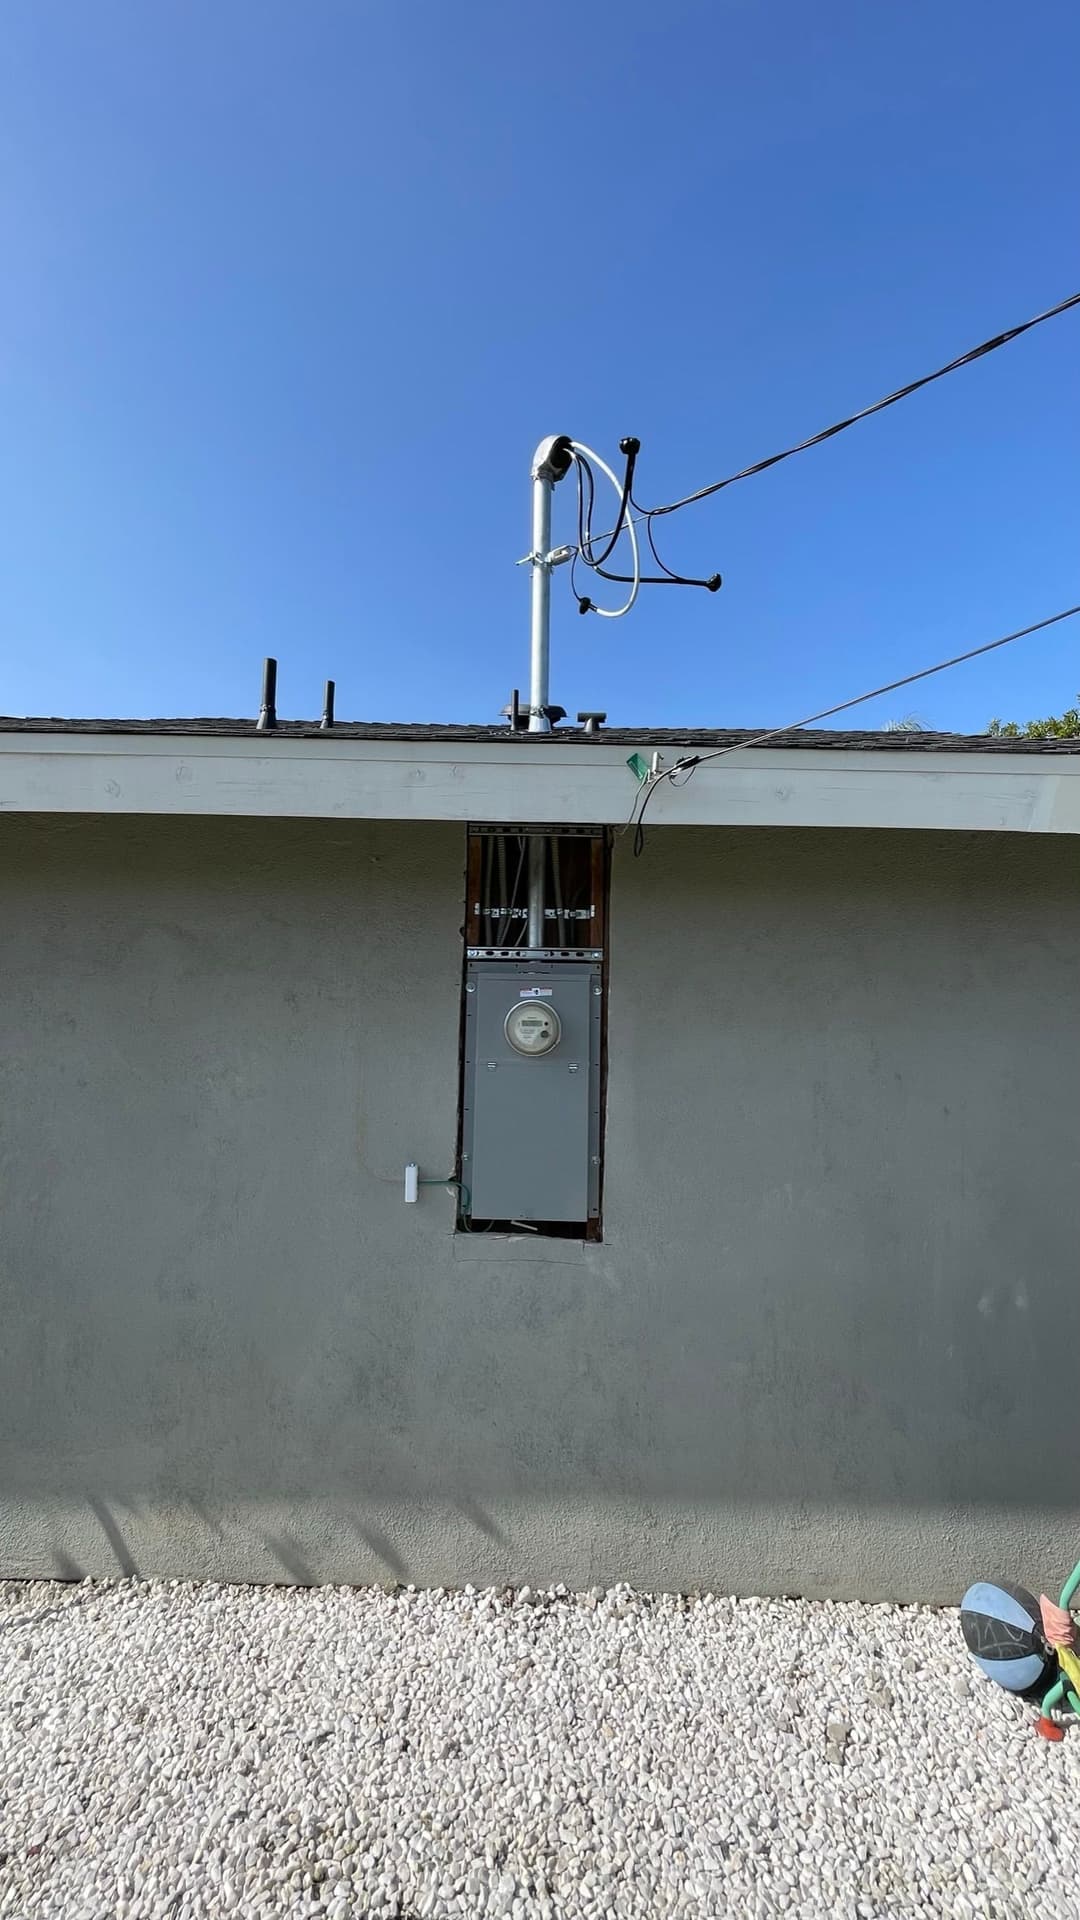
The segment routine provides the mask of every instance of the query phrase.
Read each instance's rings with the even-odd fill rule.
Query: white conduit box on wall
[[[404,1170],[404,1198],[406,1203],[415,1203],[418,1199],[419,1173],[417,1163],[407,1163]]]

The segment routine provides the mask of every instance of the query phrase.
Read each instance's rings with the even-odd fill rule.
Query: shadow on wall
[[[149,1578],[168,1570],[191,1550],[182,1544],[201,1526],[217,1543],[204,1570],[208,1578],[213,1559],[228,1565],[230,1552],[251,1555],[253,1542],[265,1550],[258,1578],[315,1586],[333,1576],[329,1569],[336,1566],[338,1579],[350,1558],[347,1547],[342,1551],[342,1538],[351,1533],[363,1544],[362,1570],[354,1578],[401,1584],[424,1577],[419,1569],[411,1568],[385,1531],[343,1501],[330,1502],[330,1528],[324,1502],[313,1503],[321,1509],[318,1531],[338,1535],[315,1567],[310,1550],[285,1529],[261,1530],[256,1520],[235,1516],[227,1526],[200,1501],[146,1502],[120,1497],[111,1503],[95,1492],[86,1496],[86,1506],[104,1537],[90,1537],[84,1564],[57,1545],[50,1548],[48,1573],[60,1580],[74,1582],[107,1576],[141,1579],[145,1575],[124,1532],[142,1532],[148,1519],[152,1533],[160,1533],[163,1522],[175,1533],[175,1543],[157,1544],[154,1563],[144,1570]],[[500,1548],[509,1549],[511,1542],[475,1502],[458,1501],[453,1510]],[[206,1557],[196,1552],[188,1567],[192,1574]],[[293,1503],[303,1519],[307,1502]],[[64,1523],[69,1530],[73,1522],[69,1512]],[[76,1530],[85,1531],[75,1519]]]
[[[140,1570],[128,1549],[123,1533],[105,1500],[98,1495],[89,1495],[89,1503],[116,1558],[119,1570],[124,1577],[138,1577]]]
[[[1074,1356],[1080,1349],[1074,1089],[1080,1080],[1080,867],[1066,837],[669,833],[661,858],[615,861],[605,1244],[544,1261],[491,1245],[483,1258],[457,1258],[447,1195],[406,1210],[385,1170],[414,1157],[445,1172],[456,1130],[462,837],[441,828],[261,822],[67,823],[62,843],[1,819],[0,858],[5,964],[0,990],[0,1178],[6,1198],[0,1245],[0,1525],[28,1568],[284,1579],[489,1580],[540,1575],[685,1581],[738,1563],[738,1583],[814,1587],[872,1586],[859,1571],[829,1582],[830,1555],[854,1569],[900,1558],[902,1539],[938,1566],[984,1515],[1034,1513],[1051,1528],[1074,1505]]]

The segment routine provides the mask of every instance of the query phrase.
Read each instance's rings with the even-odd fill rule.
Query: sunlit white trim
[[[153,735],[57,734],[0,733],[0,811],[520,822],[625,823],[636,793],[626,746],[604,741],[451,741]],[[748,749],[703,765],[684,786],[660,785],[649,806],[648,826],[720,825],[1080,832],[1080,756],[1017,753],[807,749]],[[686,750],[660,747],[669,762]]]

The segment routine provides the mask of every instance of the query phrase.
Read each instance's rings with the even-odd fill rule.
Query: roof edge
[[[506,743],[527,751],[543,750],[552,743],[695,749],[738,747],[819,751],[878,751],[896,754],[958,753],[1080,755],[1080,736],[1038,739],[923,731],[794,728],[760,739],[765,729],[685,727],[606,727],[593,735],[578,727],[560,727],[548,734],[516,733],[504,726],[432,722],[339,721],[326,730],[316,721],[280,721],[274,729],[261,733],[252,719],[220,717],[132,718],[76,718],[33,716],[0,716],[0,734],[42,736],[257,739],[272,750],[275,739],[441,742],[460,745]]]

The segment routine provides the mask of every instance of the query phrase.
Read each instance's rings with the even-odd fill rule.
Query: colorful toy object
[[[1048,1740],[1061,1740],[1064,1731],[1051,1715],[1064,1699],[1073,1713],[1080,1716],[1080,1647],[1070,1605],[1080,1586],[1080,1562],[1064,1586],[1058,1605],[1044,1595],[1037,1601],[1023,1589],[1003,1583],[978,1582],[967,1590],[961,1605],[961,1627],[968,1648],[982,1672],[1008,1690],[1024,1696],[1039,1694],[1057,1668],[1056,1676],[1042,1699],[1037,1731]]]

